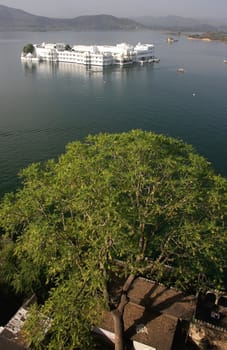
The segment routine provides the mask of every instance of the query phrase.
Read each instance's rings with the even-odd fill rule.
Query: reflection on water
[[[49,75],[58,74],[80,76],[85,76],[94,74],[98,73],[103,74],[104,68],[95,66],[91,68],[87,66],[73,63],[59,62],[39,62],[25,61],[27,62],[21,61],[22,65],[24,69],[25,73],[38,73],[45,76]]]
[[[61,62],[48,62],[22,61],[21,63],[24,70],[26,74],[39,74],[39,76],[46,77],[56,75],[69,76],[89,78],[93,78],[97,79],[102,78],[106,75],[111,73],[115,73],[115,76],[122,77],[126,75],[130,74],[130,71],[137,71],[138,69],[142,70],[151,69],[154,64],[147,64],[142,67],[136,64],[127,66],[110,66],[106,67],[100,66],[94,66],[90,67],[85,65],[75,63]]]

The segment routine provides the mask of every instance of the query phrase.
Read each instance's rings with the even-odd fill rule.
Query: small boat
[[[172,37],[168,37],[167,40],[168,43],[173,43],[178,41],[178,40]]]
[[[186,72],[185,71],[185,69],[183,68],[179,68],[178,67],[177,72],[182,73]]]
[[[227,64],[227,59],[226,60],[225,58],[224,63]]]

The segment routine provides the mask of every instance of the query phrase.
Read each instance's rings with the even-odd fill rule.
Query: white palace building
[[[33,53],[27,53],[22,52],[21,56],[21,60],[36,61],[65,62],[82,64],[88,66],[101,66],[120,65],[122,66],[128,64],[137,63],[154,62],[159,61],[154,55],[154,44],[143,44],[139,43],[135,46],[125,43],[121,43],[114,46],[104,45],[75,45],[71,47],[62,43],[43,43],[33,45],[34,48]]]

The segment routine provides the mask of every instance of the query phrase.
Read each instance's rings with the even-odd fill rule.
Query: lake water
[[[227,56],[227,45],[219,42],[208,42],[189,40],[183,35],[179,36],[179,41],[169,45],[166,40],[168,34],[150,31],[140,32],[55,32],[29,33],[23,32],[11,33],[5,32],[0,34],[0,197],[6,192],[14,189],[18,185],[17,172],[32,162],[43,161],[55,157],[64,152],[65,146],[68,142],[83,138],[87,135],[102,132],[120,132],[139,128],[178,137],[193,145],[197,151],[211,161],[217,173],[227,176],[227,159],[226,155],[227,145],[227,65],[222,62]],[[145,65],[133,65],[132,67],[99,69],[89,71],[83,66],[68,64],[54,64],[42,63],[37,65],[21,64],[20,54],[24,44],[45,42],[63,42],[71,44],[83,43],[88,44],[115,44],[120,42],[137,43],[154,43],[156,56],[160,57],[160,63]],[[178,67],[184,67],[185,73],[177,73]]]

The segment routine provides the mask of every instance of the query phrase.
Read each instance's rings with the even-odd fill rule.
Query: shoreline
[[[189,40],[199,40],[208,42],[219,41],[217,42],[227,43],[227,33],[219,37],[214,35],[216,35],[216,33],[210,33],[210,35],[208,34],[202,34],[188,35],[187,38]]]
[[[200,40],[209,42],[214,41],[220,41],[218,40],[207,38],[200,38],[194,37],[196,38],[189,36],[187,36],[187,39],[190,40]]]

